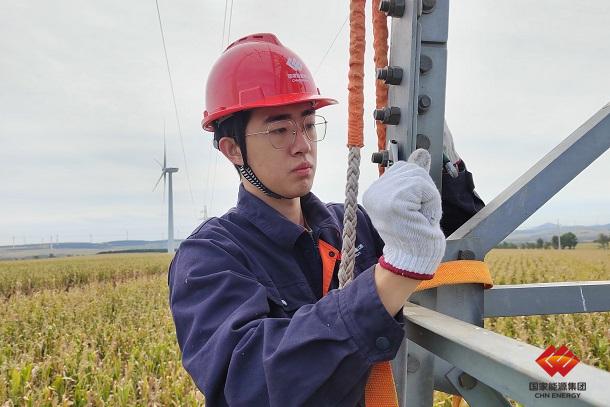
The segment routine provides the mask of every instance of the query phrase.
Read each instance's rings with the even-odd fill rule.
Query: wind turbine
[[[163,165],[156,158],[155,160],[161,167],[162,171],[161,175],[154,187],[153,192],[163,178],[164,183],[163,192],[165,201],[165,194],[166,176],[169,175],[168,190],[168,227],[167,252],[173,254],[175,250],[174,243],[173,207],[173,199],[172,176],[173,173],[178,172],[178,168],[172,167],[167,168],[166,152],[165,125],[164,128],[164,148]]]

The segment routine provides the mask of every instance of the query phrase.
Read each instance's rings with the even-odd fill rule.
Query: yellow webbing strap
[[[481,261],[471,260],[458,260],[441,263],[432,279],[423,281],[417,288],[416,291],[420,291],[446,285],[458,284],[477,283],[484,284],[485,289],[490,289],[493,285],[492,279],[487,264]]]

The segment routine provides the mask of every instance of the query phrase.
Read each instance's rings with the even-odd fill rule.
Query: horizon
[[[88,244],[97,245],[101,244],[134,243],[140,242],[147,243],[160,243],[167,242],[166,238],[162,239],[128,239],[106,240],[95,241],[81,240],[57,240],[42,242],[35,242],[21,243],[16,240],[14,244],[0,244],[0,248],[13,248],[31,246],[45,246],[61,244]],[[610,222],[605,223],[590,225],[560,225],[562,233],[570,232],[570,228],[577,228],[610,227]],[[547,222],[542,224],[525,228],[518,228],[503,240],[509,239],[512,234],[517,232],[532,231],[547,226],[557,227],[556,223]],[[175,241],[181,241],[185,240],[189,237],[185,235],[184,237],[173,236]]]

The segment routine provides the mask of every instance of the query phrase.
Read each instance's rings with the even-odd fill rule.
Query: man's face
[[[311,117],[314,113],[309,102],[291,105],[254,109],[246,128],[246,145],[249,165],[263,184],[273,191],[287,198],[295,198],[303,196],[311,190],[316,168],[316,143],[309,141],[303,130],[303,121]],[[251,134],[266,131],[270,128],[270,123],[276,123],[284,120],[292,120],[296,125],[297,132],[292,144],[288,143],[284,148],[280,149],[275,148],[270,141],[268,134]]]

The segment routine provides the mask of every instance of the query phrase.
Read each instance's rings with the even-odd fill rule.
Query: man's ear
[[[225,157],[235,165],[243,166],[243,159],[240,148],[235,139],[231,137],[222,137],[218,143],[219,149]]]

